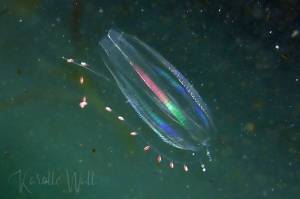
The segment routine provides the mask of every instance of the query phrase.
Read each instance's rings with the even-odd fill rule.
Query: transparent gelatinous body
[[[152,48],[135,37],[112,29],[108,33],[98,44],[103,48],[101,55],[107,67],[112,74],[119,87],[133,108],[142,120],[166,143],[181,150],[185,150],[195,152],[206,151],[211,134],[215,131],[215,127],[213,123],[211,114],[207,106],[198,93],[181,73],[161,55]]]

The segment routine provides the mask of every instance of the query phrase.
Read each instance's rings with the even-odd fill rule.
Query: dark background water
[[[300,104],[299,99],[299,43],[300,4],[296,1],[241,1],[234,3],[226,1],[84,1],[0,0],[0,62],[1,85],[0,90],[0,147],[1,151],[0,198],[295,198],[299,197],[299,160],[300,156],[299,133]],[[137,116],[131,113],[126,100],[115,84],[105,81],[99,77],[74,65],[68,64],[60,57],[64,56],[83,60],[106,75],[110,75],[100,58],[98,42],[113,27],[136,36],[157,50],[180,70],[195,87],[211,109],[218,131],[209,144],[213,161],[203,160],[208,171],[202,172],[200,165],[192,165],[186,173],[180,166],[170,170],[167,162],[156,163],[157,154],[153,151],[143,152],[143,144],[127,134],[131,129],[103,109],[108,105],[135,123],[142,123]],[[68,183],[74,182],[76,172],[76,181],[90,180],[76,190],[68,188]],[[78,105],[83,95],[87,95],[89,104],[81,110]],[[78,79],[82,74],[85,78],[85,85],[80,85]],[[42,186],[37,179],[46,178]]]

